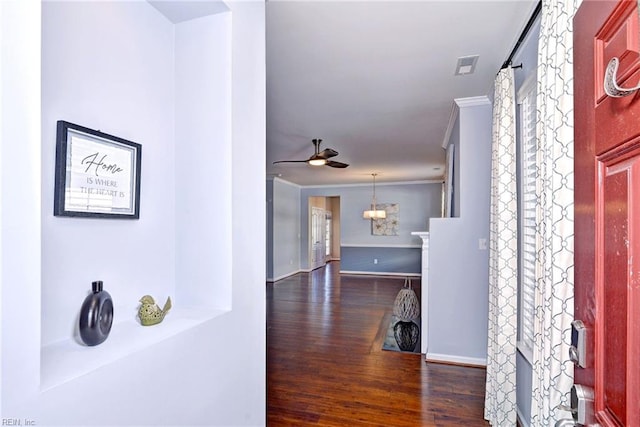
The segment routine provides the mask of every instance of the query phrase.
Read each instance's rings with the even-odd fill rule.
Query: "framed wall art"
[[[399,208],[399,204],[395,203],[384,203],[382,204],[377,204],[377,208],[384,210],[386,214],[386,218],[380,219],[372,219],[372,235],[379,236],[398,236],[398,227],[399,223],[398,218]]]
[[[115,218],[124,219],[139,219],[140,202],[141,145],[127,140],[65,121],[57,121],[57,132],[55,182],[54,215],[58,216]]]

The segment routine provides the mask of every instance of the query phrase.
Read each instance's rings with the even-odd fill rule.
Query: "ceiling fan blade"
[[[307,160],[283,160],[281,161],[274,161],[273,164],[282,163],[306,163],[309,161]]]
[[[336,168],[345,168],[350,165],[344,163],[333,161],[327,160],[340,154],[335,150],[331,148],[327,148],[320,151],[319,147],[323,139],[313,139],[312,142],[314,146],[315,152],[309,159],[305,160],[286,160],[276,161],[272,164],[285,163],[307,163],[312,166],[320,166],[325,165]]]
[[[328,160],[325,165],[328,166],[336,168],[345,168],[349,166],[348,164],[340,162]]]
[[[318,155],[326,159],[337,156],[339,153],[333,149],[331,148],[327,148],[318,153]]]

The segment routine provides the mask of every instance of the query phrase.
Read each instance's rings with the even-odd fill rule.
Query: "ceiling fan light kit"
[[[312,142],[315,148],[314,154],[308,160],[282,160],[273,162],[273,164],[282,163],[307,163],[312,166],[327,166],[335,168],[345,168],[349,166],[348,164],[331,160],[329,159],[338,155],[339,153],[335,150],[331,148],[327,148],[321,151],[320,150],[320,145],[323,139],[313,139]]]
[[[316,157],[315,155],[313,156],[308,161],[308,163],[313,166],[322,166],[327,164],[327,159],[320,157]]]
[[[363,213],[363,219],[386,219],[386,210],[377,210],[376,208],[375,185],[375,181],[377,174],[372,174],[373,178],[373,194],[371,208],[370,210],[365,210]]]

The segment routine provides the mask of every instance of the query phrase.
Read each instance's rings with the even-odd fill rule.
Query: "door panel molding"
[[[603,427],[640,426],[640,370],[637,364],[640,353],[640,94],[617,99],[605,96],[603,84],[606,66],[613,57],[620,58],[619,78],[624,87],[636,86],[640,80],[640,32],[637,0],[610,1],[584,0],[574,20],[575,218],[575,318],[583,321],[587,332],[587,350],[585,368],[575,367],[575,383],[593,388],[595,395],[594,409],[596,422]]]

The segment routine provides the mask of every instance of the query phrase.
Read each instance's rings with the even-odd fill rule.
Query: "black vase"
[[[113,319],[113,303],[109,293],[103,290],[103,281],[96,281],[92,283],[92,294],[87,296],[82,305],[79,320],[79,330],[82,341],[89,346],[94,346],[104,342],[109,335]]]
[[[399,321],[393,326],[394,336],[400,350],[405,351],[414,351],[416,345],[418,341],[419,335],[419,327],[414,322],[410,321]]]

